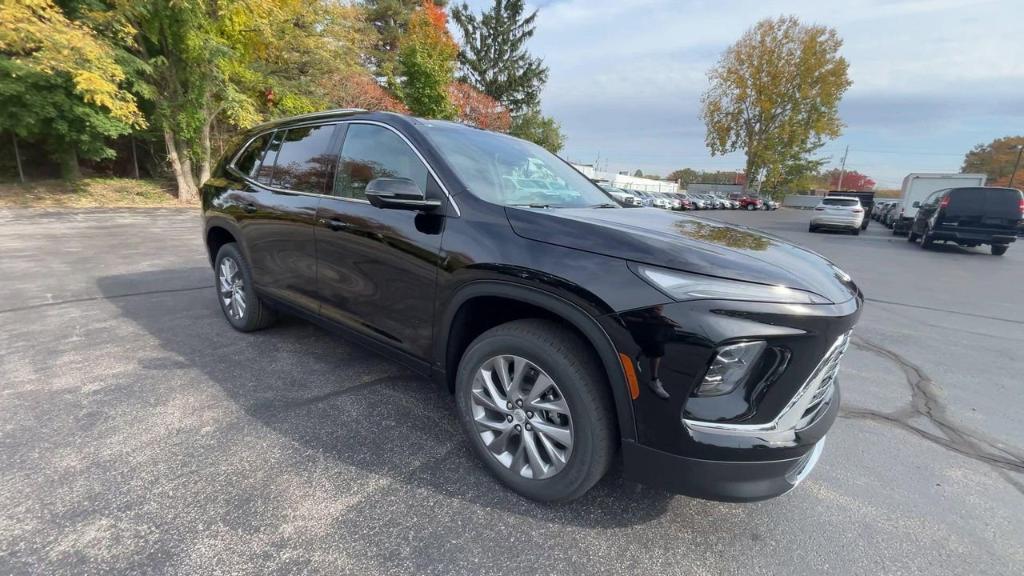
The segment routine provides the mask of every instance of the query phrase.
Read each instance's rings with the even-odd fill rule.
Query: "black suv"
[[[1024,218],[1024,197],[1019,190],[1011,188],[987,187],[966,187],[945,189],[934,192],[922,202],[916,202],[912,205],[919,210],[911,225],[908,241],[915,242],[920,238],[922,248],[929,248],[937,241],[949,242],[968,247],[975,247],[982,244],[990,245],[992,255],[1003,255],[1021,232],[1021,223]]]
[[[234,328],[247,332],[268,326],[278,312],[296,314],[346,334],[428,376],[455,396],[458,416],[473,451],[497,478],[521,494],[542,501],[564,501],[580,496],[604,475],[620,450],[625,477],[697,497],[739,501],[765,499],[789,491],[813,468],[840,406],[835,374],[864,300],[847,274],[816,254],[754,231],[658,209],[623,209],[599,187],[545,149],[514,138],[452,123],[363,111],[333,111],[269,123],[249,131],[225,157],[202,189],[205,235],[223,313]]]

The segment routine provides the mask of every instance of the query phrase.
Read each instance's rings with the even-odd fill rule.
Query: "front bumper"
[[[804,306],[748,302],[692,301],[626,312],[605,318],[617,321],[605,327],[619,351],[632,358],[640,390],[633,402],[637,440],[624,443],[624,477],[680,494],[715,500],[748,501],[770,498],[791,490],[811,470],[839,410],[838,358],[861,311],[862,298],[860,294],[843,304]],[[693,395],[720,345],[752,339],[766,340],[763,374],[775,374],[770,380],[755,378],[733,392],[712,398]],[[801,394],[814,389],[824,366],[833,366],[830,391],[811,409],[800,402]],[[784,367],[777,371],[768,360],[768,350],[774,350]]]

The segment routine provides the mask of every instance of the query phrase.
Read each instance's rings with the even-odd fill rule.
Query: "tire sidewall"
[[[486,333],[470,345],[460,361],[456,382],[456,403],[462,428],[473,450],[492,474],[527,497],[544,501],[557,501],[572,497],[589,476],[589,466],[594,457],[598,435],[589,413],[593,410],[600,410],[601,406],[593,405],[578,387],[598,384],[578,381],[578,374],[567,360],[559,357],[537,344],[512,335],[498,334],[490,336]],[[565,399],[571,413],[573,432],[573,448],[569,461],[561,472],[550,478],[539,480],[525,478],[505,467],[492,456],[475,429],[471,399],[473,379],[484,361],[498,355],[513,355],[522,357],[532,362],[552,378]]]
[[[257,319],[254,312],[258,304],[249,267],[247,262],[235,243],[227,243],[220,248],[216,257],[214,269],[217,300],[225,319],[235,328],[242,331],[252,330],[256,327]],[[231,316],[225,306],[220,293],[220,267],[223,259],[231,257],[238,266],[243,281],[246,301],[246,308],[242,317],[237,319]]]

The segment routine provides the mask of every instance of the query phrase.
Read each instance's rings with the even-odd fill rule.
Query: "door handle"
[[[339,231],[350,227],[350,224],[344,221],[338,219],[332,218],[322,218],[318,221],[329,229],[333,231]]]
[[[244,202],[240,205],[242,205],[242,210],[247,213],[254,213],[258,210],[255,204],[251,202]]]

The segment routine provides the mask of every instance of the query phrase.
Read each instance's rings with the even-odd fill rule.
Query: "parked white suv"
[[[854,197],[831,196],[822,199],[821,203],[815,208],[809,224],[809,232],[816,232],[820,229],[850,230],[855,235],[859,235],[864,216],[864,210],[858,198]]]

